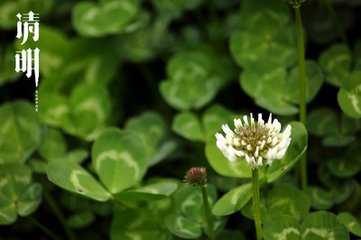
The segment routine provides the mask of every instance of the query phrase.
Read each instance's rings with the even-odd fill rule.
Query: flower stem
[[[210,207],[208,199],[208,193],[206,185],[201,185],[203,186],[200,186],[202,193],[204,208],[204,214],[206,222],[208,235],[209,235],[210,240],[215,240],[215,235],[213,229],[214,228],[213,223],[213,218]]]
[[[66,222],[65,218],[60,209],[51,195],[48,191],[44,191],[44,197],[47,203],[57,219],[58,219],[62,226],[69,240],[76,240],[76,238],[74,234],[69,228],[66,223]]]
[[[299,83],[299,113],[300,121],[306,126],[307,117],[306,108],[306,91],[307,81],[306,77],[305,54],[304,31],[303,27],[300,6],[301,8],[301,4],[294,4],[295,18],[297,37],[298,59]],[[305,154],[301,159],[299,166],[299,170],[302,189],[307,189],[307,159]]]
[[[258,169],[254,169],[252,172],[252,178],[253,186],[252,184],[253,192],[253,209],[254,219],[256,231],[257,240],[262,240],[263,236],[262,229],[261,215],[260,202],[260,193],[259,176]]]

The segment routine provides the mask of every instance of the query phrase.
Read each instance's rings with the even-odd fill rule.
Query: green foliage
[[[83,211],[85,212],[81,212],[74,214],[67,219],[67,225],[70,227],[75,229],[87,227],[88,226],[94,221],[95,217],[93,213],[89,211]]]
[[[162,199],[169,197],[172,193],[176,191],[178,187],[178,181],[170,179],[153,179],[143,186],[137,187],[120,193],[116,195],[116,199],[121,202],[127,205],[131,205],[137,202],[148,201],[152,201]]]
[[[275,213],[274,212],[272,216],[271,214],[265,216],[264,223],[265,223],[264,234],[266,240],[279,240],[283,239],[290,240],[297,240],[301,239],[300,236],[301,235],[297,221],[292,217],[290,216]],[[277,218],[277,221],[274,221],[275,218]]]
[[[311,102],[315,97],[320,89],[322,85],[324,77],[320,67],[319,66],[316,62],[310,60],[306,62],[307,75],[308,83],[308,87],[306,90],[306,100],[307,102]],[[295,104],[298,104],[299,100],[299,92],[297,91],[299,86],[298,77],[298,68],[296,67],[291,70],[291,71],[288,76],[288,80],[286,84],[286,91],[288,95],[287,100]]]
[[[324,70],[326,75],[326,80],[332,84],[338,86],[342,86],[347,80],[351,66],[351,51],[346,45],[342,44],[340,45],[332,45],[329,49],[322,53],[319,60],[320,64]]]
[[[160,91],[165,100],[173,107],[180,110],[198,109],[202,107],[212,100],[220,89],[231,77],[232,66],[229,60],[221,55],[204,46],[202,46],[197,49],[181,52],[172,57],[167,65],[167,79],[160,84]]]
[[[302,227],[302,239],[309,240],[317,238],[326,240],[327,239],[331,239],[333,238],[335,239],[346,240],[350,238],[346,229],[343,225],[338,222],[337,218],[334,214],[326,212],[314,212],[305,217]]]
[[[310,187],[309,190],[310,195],[312,202],[312,206],[313,208],[323,210],[331,208],[334,204],[333,194],[330,192],[328,192],[321,188],[315,187]]]
[[[147,154],[146,147],[147,147],[140,137],[131,132],[112,130],[105,130],[95,142],[92,149],[92,163],[96,173],[98,174],[100,179],[112,194],[117,193],[125,189],[130,187],[140,181],[143,176],[147,166],[146,164]]]
[[[108,1],[102,1],[98,4],[93,3],[89,2],[81,2],[76,5],[73,10],[72,15],[72,20],[74,27],[78,32],[81,35],[94,37],[98,37],[114,33],[118,33],[126,31],[132,21],[136,16],[138,12],[138,0],[112,1],[106,0]]]
[[[291,141],[290,145],[284,158],[282,161],[277,161],[273,164],[267,169],[267,181],[272,182],[283,175],[293,167],[297,162],[300,158],[305,152],[307,148],[308,140],[307,142],[308,136],[307,131],[302,123],[298,122],[293,122],[290,124],[292,128]]]
[[[138,116],[134,117],[128,120],[126,124],[126,129],[136,133],[144,142],[144,147],[149,153],[149,157],[147,157],[147,161],[146,165],[151,165],[155,164],[161,160],[165,156],[162,156],[162,150],[164,151],[164,155],[168,155],[168,146],[170,151],[172,150],[172,143],[168,144],[163,142],[167,134],[166,124],[163,119],[158,113],[154,112],[146,112]]]
[[[37,115],[34,111],[33,106],[27,102],[19,101],[15,102],[7,103],[0,107],[1,136],[0,147],[0,164],[5,163],[24,163],[28,157],[32,154],[39,145],[41,140],[41,127],[39,123]]]
[[[159,13],[163,18],[176,18],[180,17],[183,11],[191,10],[196,8],[204,1],[202,0],[194,0],[196,1],[184,0],[169,1],[165,0],[154,0],[154,5]]]
[[[41,91],[39,96],[49,100],[48,101],[40,103],[40,115],[43,121],[51,126],[63,128],[68,133],[81,137],[87,140],[94,140],[104,126],[109,117],[111,105],[110,104],[109,96],[105,88],[102,88],[94,84],[88,84],[84,85],[80,85],[73,89],[69,99],[64,96],[56,94],[42,94]]]
[[[42,190],[42,186],[38,183],[32,182],[31,177],[31,172],[29,168],[19,163],[9,163],[5,164],[2,164],[0,170],[1,179],[0,190],[0,194],[2,197],[0,201],[0,225],[5,225],[14,223],[16,220],[18,215],[24,217],[29,215],[33,213],[38,207],[41,202]]]
[[[249,183],[240,186],[232,190],[227,193],[220,199],[216,203],[213,208],[213,213],[218,216],[230,215],[231,214],[239,210],[245,206],[251,198],[252,196],[252,185]]]
[[[58,130],[50,128],[48,128],[43,135],[43,139],[41,144],[38,149],[40,155],[45,159],[51,159],[55,158],[60,157],[66,153],[67,149],[67,144],[65,139],[61,132]]]
[[[221,175],[230,177],[249,178],[251,177],[251,170],[247,163],[244,161],[240,161],[232,162],[228,161],[224,155],[220,151],[216,146],[216,142],[215,139],[211,139],[206,145],[206,149],[205,150],[207,158],[209,162],[209,163],[216,172]]]
[[[357,174],[361,169],[361,164],[360,160],[355,153],[357,154],[355,150],[353,150],[345,154],[344,158],[334,158],[330,159],[327,163],[327,167],[328,167],[331,174],[340,178],[349,178]]]
[[[167,217],[165,223],[169,231],[175,235],[182,238],[189,239],[195,239],[201,236],[203,230],[206,231],[206,223],[204,217],[204,209],[201,192],[199,188],[188,185],[183,185],[172,195],[172,209]],[[212,185],[208,185],[208,193],[209,201],[212,206],[216,198],[216,194],[215,189]],[[216,231],[222,224],[223,220],[221,219],[216,219],[214,226]]]
[[[190,112],[184,112],[179,114],[174,118],[172,129],[178,134],[190,140],[199,141],[205,140],[204,139],[204,133],[201,124],[200,120],[198,119],[196,115]]]
[[[245,1],[241,7],[241,15],[244,20],[241,24],[242,31],[236,32],[231,38],[231,50],[238,64],[246,68],[250,68],[255,64],[259,64],[265,67],[274,67],[286,64],[290,64],[295,55],[295,49],[293,44],[291,27],[288,23],[288,12],[287,5],[281,2],[272,0],[270,4],[265,4],[267,1],[260,1],[258,4],[251,1]],[[277,55],[277,58],[272,57],[273,54]]]
[[[293,106],[285,101],[285,96],[283,99],[282,97],[286,92],[286,79],[287,73],[285,69],[278,67],[270,69],[250,69],[246,68],[241,76],[240,81],[243,90],[249,95],[255,99],[257,105],[259,105],[273,112],[277,112],[279,114],[283,114],[288,115],[297,113],[297,108]],[[276,88],[272,89],[273,86],[277,86]],[[281,84],[278,83],[281,81]]]
[[[348,116],[359,119],[360,117],[361,119],[361,93],[360,86],[357,87],[349,91],[345,90],[346,89],[341,89],[338,94],[338,101],[341,108]]]
[[[311,202],[308,195],[304,192],[298,189],[291,185],[285,184],[279,184],[272,189],[267,195],[266,202],[267,210],[272,213],[274,212],[278,214],[290,216],[295,219],[299,221],[308,214],[311,206]]]
[[[289,15],[287,7],[282,1],[272,1],[266,4],[264,0],[259,3],[255,3],[251,1],[245,1],[241,9],[242,22],[239,30],[233,33],[230,40],[230,46],[233,56],[237,62],[244,70],[240,77],[240,83],[242,88],[249,96],[253,98],[256,104],[270,111],[283,115],[291,115],[297,113],[297,108],[293,104],[298,104],[298,86],[297,67],[293,67],[296,60],[296,49],[291,46],[295,46],[293,31],[288,20]],[[315,97],[321,86],[323,81],[323,76],[319,66],[314,61],[307,61],[307,79],[309,83],[307,91],[307,100],[310,101]]]
[[[114,216],[111,229],[111,240],[121,240],[125,239],[130,240],[136,238],[141,240],[146,239],[153,240],[166,240],[171,237],[170,233],[165,229],[163,222],[165,213],[169,207],[169,202],[161,200],[142,207],[136,208],[116,208],[114,212]]]
[[[63,188],[99,201],[106,201],[115,197],[120,201],[128,201],[133,198],[135,199],[145,197],[156,198],[169,188],[168,184],[144,187],[119,194],[121,192],[134,186],[140,182],[144,175],[148,167],[155,163],[154,161],[160,142],[165,135],[164,123],[160,116],[155,113],[150,112],[132,119],[127,123],[126,130],[121,130],[114,128],[108,128],[102,131],[92,146],[92,167],[99,178],[100,182],[95,178],[85,169],[79,164],[84,156],[78,154],[66,155],[63,153],[54,158],[49,157],[40,150],[40,152],[46,159],[50,160],[46,168],[46,172],[50,181]],[[52,138],[46,142],[50,147],[53,141],[62,141],[61,135],[57,132],[53,132],[48,136]],[[66,152],[64,150],[58,149],[58,151]],[[157,191],[158,187],[160,192]]]
[[[277,213],[273,215],[267,215],[265,222],[266,226],[265,231],[265,239],[276,240],[285,239],[296,240],[303,239],[308,240],[319,239],[326,240],[335,239],[346,240],[350,239],[348,233],[346,229],[337,219],[336,215],[326,212],[321,211],[317,212],[311,213],[304,217],[304,218],[300,224],[293,218],[287,215],[284,215]],[[277,217],[278,221],[274,221],[275,217]]]
[[[31,11],[31,10],[44,16],[48,14],[52,8],[54,4],[53,0],[5,0],[0,3],[0,27],[6,29],[11,29],[15,27],[16,26],[16,22],[15,17],[18,12],[24,13],[27,12]]]
[[[329,82],[334,85],[340,87],[337,98],[339,105],[344,113],[350,117],[359,119],[361,116],[361,92],[360,94],[361,74],[358,63],[359,61],[359,57],[357,53],[353,57],[351,51],[347,45],[343,44],[333,45],[321,55],[319,61],[325,72],[327,74],[326,77]]]
[[[50,181],[59,186],[69,191],[77,193],[99,201],[106,201],[111,198],[111,194],[89,173],[77,163],[70,161],[51,161],[47,166],[47,174]]]
[[[48,239],[53,234],[60,239],[75,239],[150,240],[211,239],[201,189],[181,182],[188,168],[200,166],[207,169],[207,189],[216,239],[239,240],[254,239],[252,196],[252,170],[243,158],[230,162],[216,146],[215,134],[222,131],[222,124],[233,124],[233,119],[249,113],[267,115],[271,112],[282,124],[282,130],[289,123],[292,128],[291,143],[284,157],[259,170],[261,197],[261,214],[265,240],[347,240],[361,236],[360,210],[361,194],[360,178],[361,166],[360,132],[361,128],[361,42],[356,31],[361,22],[356,13],[360,5],[357,0],[340,1],[307,1],[301,9],[305,33],[307,123],[298,122],[300,95],[299,71],[293,10],[284,0],[210,0],[93,0],[78,1],[30,0],[1,0],[0,5],[0,220],[2,239]],[[39,113],[34,111],[34,80],[14,71],[16,50],[40,47]],[[25,46],[16,37],[17,13],[24,14],[31,10],[40,14],[40,41],[32,42],[31,33]],[[308,188],[302,191],[297,184],[299,171],[295,168],[304,155],[308,158]]]
[[[8,46],[0,50],[0,86],[8,82],[14,81],[21,75],[13,71],[12,67],[15,65],[15,61],[12,52],[13,54],[14,49],[12,47]]]
[[[338,221],[344,225],[351,233],[359,237],[361,236],[361,225],[359,221],[353,216],[350,213],[344,212],[340,213],[337,216]]]
[[[24,45],[21,45],[21,41],[17,40],[14,47],[18,50],[21,50],[25,48],[33,48],[36,46],[41,50],[40,67],[40,73],[45,77],[51,76],[51,72],[55,71],[65,64],[67,54],[70,54],[71,46],[71,42],[68,38],[65,33],[55,28],[48,26],[42,25],[39,34],[41,37],[37,43],[37,44],[31,41],[26,42]]]
[[[309,130],[314,135],[322,138],[322,144],[326,146],[345,146],[355,141],[355,136],[356,132],[360,129],[360,125],[359,121],[353,119],[346,116],[342,114],[338,114],[331,109],[323,108],[315,109],[309,114],[307,124],[308,122]]]

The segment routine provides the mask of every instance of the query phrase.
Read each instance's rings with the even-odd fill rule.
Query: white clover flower
[[[283,158],[291,141],[291,127],[289,124],[282,133],[281,130],[281,123],[276,119],[272,120],[272,115],[271,113],[267,122],[262,119],[262,114],[258,114],[258,119],[256,122],[251,112],[249,118],[247,115],[243,116],[243,121],[240,119],[234,119],[234,130],[231,130],[227,124],[222,125],[222,129],[226,135],[219,133],[215,134],[217,147],[221,150],[225,157],[231,161],[235,161],[240,158],[245,159],[252,168],[256,168],[266,164],[271,165],[274,160],[281,159]]]

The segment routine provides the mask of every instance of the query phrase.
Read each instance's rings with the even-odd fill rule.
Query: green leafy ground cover
[[[273,113],[283,124],[292,124],[292,141],[284,159],[260,172],[262,220],[265,240],[345,240],[361,238],[361,189],[360,182],[361,160],[361,38],[359,29],[361,4],[357,1],[308,0],[302,6],[306,45],[306,88],[307,118],[306,126],[298,121],[299,105],[299,75],[297,57],[297,42],[293,10],[288,1],[274,0],[151,0],[99,0],[95,1],[25,0],[0,0],[0,239],[13,240],[27,239],[148,240],[207,239],[210,233],[205,219],[201,191],[183,182],[184,173],[192,166],[206,166],[208,171],[208,199],[212,209],[216,239],[256,239],[253,225],[251,168],[243,161],[229,162],[216,147],[214,135],[224,123],[232,123],[233,118],[250,112]],[[16,13],[31,10],[41,14],[40,42],[36,43],[41,50],[39,100],[39,113],[34,112],[34,83],[14,71],[14,54],[21,46],[15,41]],[[308,160],[308,188],[302,189],[299,184],[298,162],[305,154]]]

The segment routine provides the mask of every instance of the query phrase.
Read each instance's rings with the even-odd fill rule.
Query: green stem
[[[213,223],[213,218],[210,207],[208,199],[208,193],[206,185],[202,185],[204,186],[201,186],[202,194],[203,197],[204,211],[207,227],[207,232],[208,230],[209,237],[211,240],[215,240],[215,237],[213,229],[214,228]]]
[[[36,219],[32,217],[28,217],[28,221],[32,224],[40,229],[48,236],[54,240],[61,240],[61,238],[57,237],[58,236],[54,233],[48,228],[42,224]]]
[[[44,191],[44,197],[47,203],[57,219],[58,219],[62,226],[68,239],[71,240],[76,240],[76,238],[74,234],[69,228],[66,223],[66,222],[65,218],[60,209],[51,195],[48,191]]]
[[[258,169],[254,169],[252,172],[252,180],[253,186],[252,184],[253,192],[253,212],[255,225],[256,231],[257,240],[261,240],[263,239],[262,226],[261,218],[260,199],[260,191],[259,176]]]
[[[300,11],[301,4],[294,6],[297,37],[298,59],[299,83],[299,113],[300,121],[306,126],[307,117],[306,112],[306,91],[307,81],[306,77],[305,56],[305,50],[304,33],[301,14],[301,9]],[[301,181],[301,185],[303,189],[307,189],[307,159],[305,154],[301,159],[299,166],[299,170]]]

